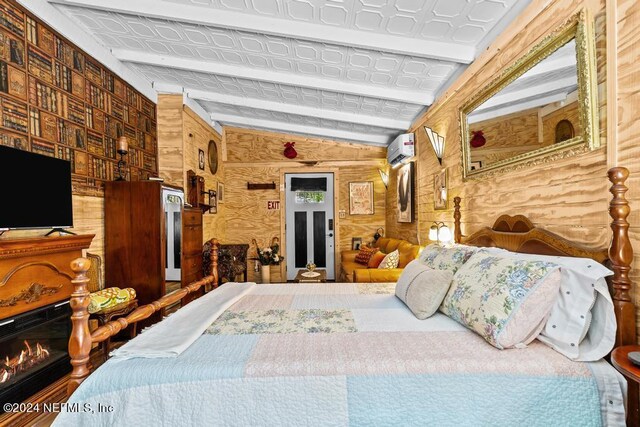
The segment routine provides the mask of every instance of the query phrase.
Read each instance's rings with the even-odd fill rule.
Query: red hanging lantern
[[[285,157],[289,159],[293,159],[297,157],[297,152],[294,147],[295,143],[296,142],[288,142],[284,143],[285,148],[283,153]]]
[[[483,131],[479,130],[480,131],[472,131],[473,135],[473,136],[470,142],[471,147],[476,148],[478,148],[484,146],[486,142],[486,138],[483,135]]]

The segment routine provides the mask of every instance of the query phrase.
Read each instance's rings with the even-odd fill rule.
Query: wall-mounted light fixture
[[[384,235],[384,228],[380,227],[376,230],[376,232],[373,237],[374,238],[374,242],[378,240],[378,239]]]
[[[119,161],[117,163],[118,176],[115,181],[125,181],[125,172],[123,170],[126,165],[124,158],[124,154],[125,156],[128,152],[128,142],[126,136],[120,136],[117,141],[117,145],[116,150],[120,157]]]
[[[441,166],[444,153],[445,147],[445,141],[444,137],[435,132],[428,127],[424,126],[425,133],[426,133],[433,148],[436,156]]]
[[[430,227],[429,236],[429,240],[434,241],[438,243],[447,243],[451,242],[452,236],[451,232],[448,226],[443,222],[434,221],[432,226]]]
[[[378,169],[381,179],[386,188],[388,188],[389,178],[389,174],[381,169]]]

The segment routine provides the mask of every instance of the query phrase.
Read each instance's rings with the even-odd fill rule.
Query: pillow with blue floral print
[[[419,258],[424,264],[433,269],[450,271],[455,274],[458,269],[480,248],[471,246],[457,244],[451,245],[432,244],[426,247],[421,253]]]
[[[452,284],[440,308],[443,313],[482,336],[488,343],[500,349],[525,346],[539,335],[557,297],[561,279],[560,266],[551,262],[515,259],[498,255],[479,252],[470,257],[457,271]]]

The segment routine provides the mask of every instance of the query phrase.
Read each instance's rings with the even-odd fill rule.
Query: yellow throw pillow
[[[394,250],[394,251],[386,255],[378,267],[380,269],[393,269],[398,267],[399,261],[399,254],[398,250]]]

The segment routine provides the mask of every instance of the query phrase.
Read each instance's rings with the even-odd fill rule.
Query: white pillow
[[[561,266],[562,276],[559,293],[545,326],[538,339],[560,353],[573,360],[580,361],[593,361],[601,359],[611,351],[615,343],[616,325],[615,311],[605,278],[614,273],[601,264],[588,258],[536,255],[516,253],[496,248],[484,248],[481,250],[491,253],[498,253],[520,259],[536,260],[553,262]]]
[[[425,319],[432,316],[435,313],[445,297],[453,279],[453,272],[445,270],[435,270],[428,267],[416,259],[406,265],[397,283],[395,293],[398,298],[404,302],[418,319]]]

